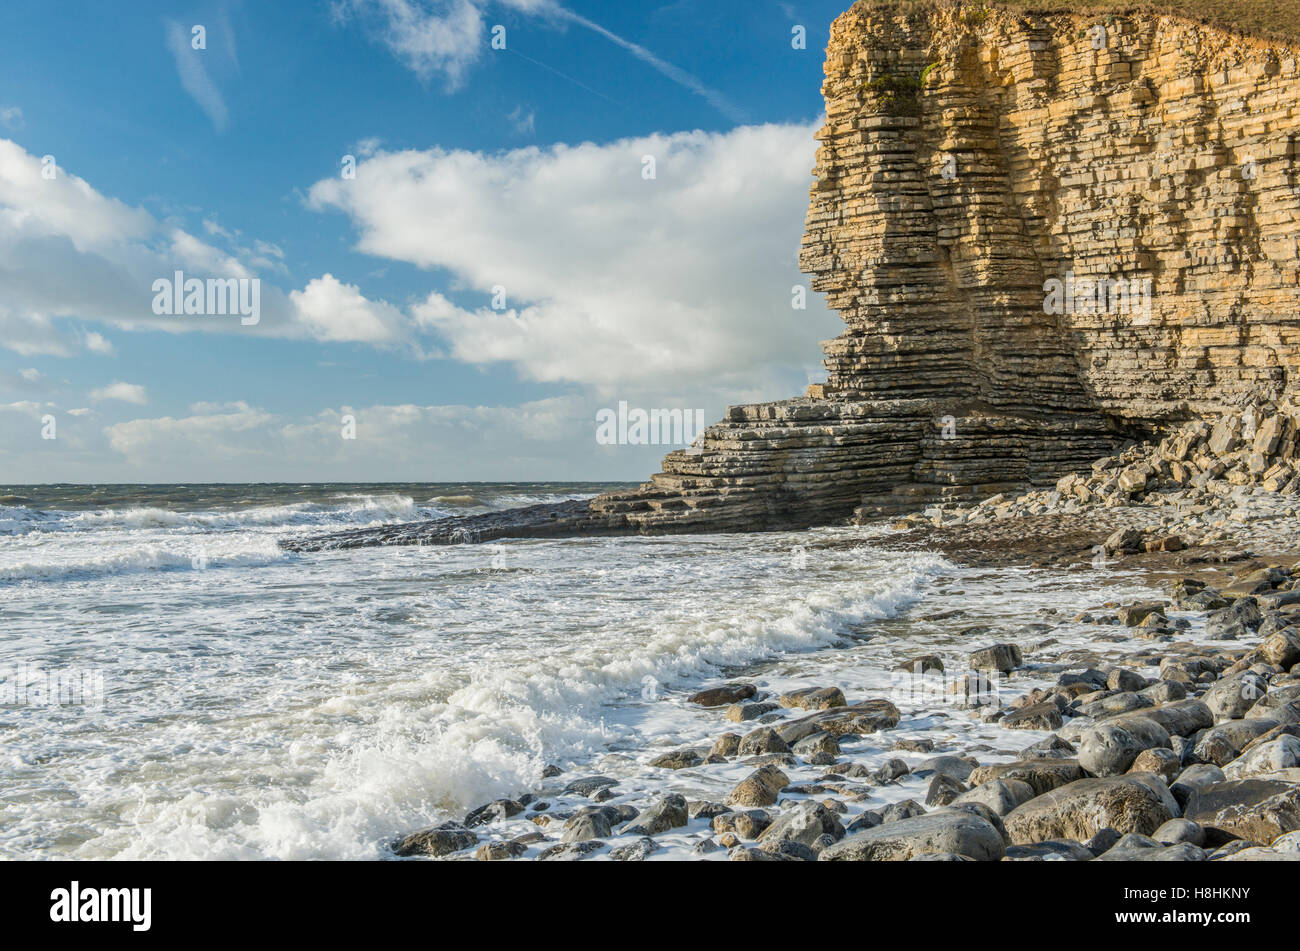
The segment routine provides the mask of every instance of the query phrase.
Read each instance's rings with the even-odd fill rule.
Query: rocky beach
[[[1077,577],[1137,574],[1160,598],[1092,603],[1068,618],[1046,604],[992,624],[971,624],[959,592],[927,617],[945,647],[901,658],[899,644],[846,653],[842,682],[799,682],[797,677],[739,676],[656,702],[698,708],[712,725],[712,740],[622,753],[612,774],[550,765],[537,787],[476,807],[463,818],[409,834],[392,843],[396,855],[482,860],[697,859],[744,861],[1300,861],[1300,495],[1294,473],[1296,418],[1264,403],[1212,425],[1197,421],[1154,443],[1129,446],[1047,490],[936,507],[877,528],[875,545],[942,550],[951,558],[1003,572],[1019,564]]]

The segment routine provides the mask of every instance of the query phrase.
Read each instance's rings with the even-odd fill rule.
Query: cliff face
[[[847,323],[843,335],[825,344],[827,379],[801,399],[732,408],[695,450],[669,454],[662,471],[638,491],[595,500],[593,512],[645,531],[769,528],[830,522],[854,511],[882,512],[934,498],[994,491],[1005,483],[1044,483],[1107,452],[1117,434],[1224,411],[1250,395],[1275,400],[1295,395],[1300,357],[1300,54],[1173,18],[1043,16],[946,5],[907,10],[861,2],[833,24],[826,65],[827,124],[822,131],[800,264]]]

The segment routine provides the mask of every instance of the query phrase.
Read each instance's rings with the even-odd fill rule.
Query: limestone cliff
[[[843,335],[825,344],[827,380],[799,399],[733,408],[692,450],[671,453],[653,480],[634,492],[602,497],[592,504],[593,515],[643,531],[740,530],[817,524],[948,495],[995,491],[993,483],[1043,484],[1108,452],[1117,436],[1221,411],[1253,393],[1274,400],[1295,394],[1300,357],[1297,217],[1300,206],[1300,54],[1170,16],[1039,15],[970,4],[878,4],[863,2],[833,23],[825,68],[826,124],[821,134],[800,265],[847,324]]]

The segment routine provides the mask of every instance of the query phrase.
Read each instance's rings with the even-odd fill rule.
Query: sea
[[[954,735],[997,748],[995,730],[963,715],[939,716],[900,693],[896,666],[909,657],[934,651],[953,658],[991,638],[1052,639],[1054,652],[1088,651],[1093,632],[1069,618],[1102,602],[1154,594],[1146,578],[1083,565],[1076,571],[963,567],[934,552],[892,550],[883,525],[753,534],[503,541],[497,544],[374,548],[295,555],[278,544],[291,537],[590,497],[623,484],[469,484],[0,486],[0,859],[391,859],[393,837],[464,814],[483,802],[536,789],[546,767],[620,777],[631,794],[673,782],[687,795],[721,797],[745,768],[664,776],[645,763],[667,749],[710,742],[728,723],[685,700],[692,690],[736,676],[755,678],[772,690],[834,683],[856,698],[891,695],[906,715],[897,735]]]

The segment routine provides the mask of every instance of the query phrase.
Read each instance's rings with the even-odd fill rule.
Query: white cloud
[[[116,381],[106,386],[95,390],[89,394],[92,399],[98,401],[115,400],[140,405],[145,405],[148,401],[146,390],[143,386]]]
[[[535,131],[535,112],[531,111],[525,112],[523,106],[519,106],[509,114],[507,118],[518,135],[532,135]]]
[[[58,320],[70,318],[107,322],[118,329],[178,332],[224,332],[308,339],[321,331],[322,339],[395,343],[410,340],[413,328],[385,304],[372,305],[388,333],[386,338],[367,323],[365,336],[342,334],[328,311],[299,312],[287,293],[262,281],[261,324],[243,328],[238,319],[159,317],[152,312],[153,282],[183,269],[189,277],[245,278],[255,276],[258,268],[284,272],[283,251],[274,244],[254,239],[251,249],[237,246],[226,251],[144,211],[98,193],[88,182],[60,167],[53,178],[42,176],[42,160],[11,141],[0,137],[0,345],[25,356],[47,355],[68,356],[81,350],[112,354],[113,346],[100,332],[58,327]],[[235,234],[209,218],[204,230],[215,240]],[[309,304],[317,299],[309,283],[302,299]]]
[[[806,312],[791,309],[792,286],[803,282],[795,263],[805,215],[816,124],[742,127],[724,134],[684,133],[593,145],[522,149],[502,154],[433,151],[380,153],[362,164],[354,181],[323,180],[310,189],[312,206],[345,210],[360,231],[359,250],[429,269],[447,269],[466,292],[474,292],[483,305],[466,309],[436,292],[412,312],[423,327],[435,329],[449,342],[452,357],[475,363],[509,362],[530,379],[598,384],[664,383],[754,380],[765,368],[817,363],[817,341],[838,331],[839,323],[811,294]],[[508,311],[491,310],[488,299],[496,285],[506,288]],[[643,156],[655,156],[657,178],[643,179]]]
[[[390,51],[424,81],[441,72],[450,92],[464,85],[466,74],[485,49],[485,14],[491,7],[503,7],[563,24],[576,24],[612,42],[675,83],[700,96],[734,122],[745,122],[745,115],[718,92],[687,71],[668,62],[646,48],[561,5],[557,0],[377,0],[340,0],[333,7],[336,20],[345,21],[354,16],[370,25]],[[531,62],[558,73],[550,67],[526,57]]]
[[[469,0],[346,0],[335,6],[335,15],[342,20],[354,14],[377,30],[380,40],[408,67],[425,81],[438,72],[443,74],[449,91],[462,86],[466,71],[482,54],[484,23],[480,3]]]
[[[341,283],[329,273],[310,282],[303,291],[292,291],[289,296],[298,319],[315,339],[330,342],[360,342],[376,344],[393,343],[408,337],[410,328],[409,321],[401,312],[384,302],[372,302],[362,295],[358,287]]]
[[[0,124],[11,126],[19,124],[23,117],[22,109],[18,107],[12,107],[0,106]]]
[[[229,123],[228,111],[222,95],[209,74],[204,61],[208,50],[196,50],[192,48],[192,35],[190,30],[175,21],[168,20],[166,42],[173,57],[182,86],[188,95],[200,106],[218,132],[225,131]]]

